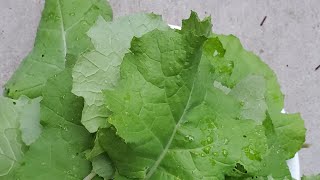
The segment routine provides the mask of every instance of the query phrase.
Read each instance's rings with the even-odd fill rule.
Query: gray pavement
[[[282,90],[286,97],[285,102],[285,107],[288,112],[301,112],[308,130],[307,135],[307,143],[311,144],[310,148],[301,150],[300,157],[303,174],[320,173],[320,135],[319,131],[320,125],[320,68],[317,72],[315,69],[320,63],[320,0],[284,0],[280,1],[272,0],[242,0],[236,1],[228,0],[153,0],[110,0],[116,17],[137,12],[154,12],[162,15],[169,24],[181,25],[181,19],[188,17],[191,9],[197,11],[201,17],[212,15],[215,33],[233,34],[239,37],[245,48],[250,50],[259,55],[277,74]],[[40,19],[44,0],[0,0],[0,86],[4,85],[22,60],[32,48],[38,23]],[[264,16],[268,16],[262,27],[260,23]]]

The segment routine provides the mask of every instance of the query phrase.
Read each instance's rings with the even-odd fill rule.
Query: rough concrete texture
[[[288,112],[301,112],[307,126],[307,143],[311,144],[310,148],[301,150],[300,155],[302,170],[304,174],[320,173],[320,143],[318,143],[320,136],[319,130],[320,126],[320,68],[317,72],[315,69],[320,63],[320,0],[285,0],[281,1],[267,0],[263,1],[255,0],[243,0],[239,1],[227,0],[155,0],[151,1],[143,0],[110,0],[114,10],[115,17],[130,14],[136,12],[154,12],[162,15],[165,20],[171,24],[181,25],[181,19],[188,17],[191,9],[197,11],[201,17],[212,15],[214,26],[214,31],[218,33],[233,34],[239,37],[245,48],[257,53],[276,73],[283,92],[286,96],[285,107]],[[32,49],[37,26],[40,18],[44,0],[0,0],[0,87],[4,84],[15,70],[23,57]],[[262,27],[260,24],[264,16],[268,16]]]

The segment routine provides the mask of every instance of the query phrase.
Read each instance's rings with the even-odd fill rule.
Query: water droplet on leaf
[[[213,54],[214,57],[218,55],[219,54],[217,50],[215,50]]]
[[[222,155],[225,157],[229,156],[228,155],[228,151],[225,149],[222,150]]]
[[[55,14],[52,12],[50,12],[46,18],[45,17],[46,21],[48,21],[54,18]]]
[[[71,171],[69,169],[68,171],[65,171],[63,172],[69,175],[71,174]]]
[[[81,23],[83,25],[88,25],[88,22],[86,20],[82,20]]]
[[[212,148],[208,146],[208,147],[203,148],[203,152],[206,152],[204,153],[209,154],[211,149]]]
[[[224,145],[227,145],[229,143],[229,139],[225,138],[227,139],[224,139]]]
[[[234,66],[234,65],[233,61],[229,61],[231,62],[228,62],[228,67],[233,68]]]
[[[216,129],[216,124],[215,126],[214,122],[210,122],[208,125],[208,127],[212,129]]]
[[[190,142],[194,141],[194,137],[190,135],[186,135],[185,138],[185,139]]]
[[[263,167],[266,167],[266,163],[263,163]]]
[[[244,106],[245,104],[244,100],[243,102],[242,100],[240,103],[240,106]]]
[[[253,146],[251,145],[244,147],[243,150],[248,158],[252,160],[261,160],[261,158],[259,152],[255,150]]]
[[[54,19],[55,21],[59,21],[60,19],[60,17],[59,16],[55,16]]]

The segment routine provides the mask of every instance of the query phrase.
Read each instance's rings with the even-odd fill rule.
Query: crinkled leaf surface
[[[29,150],[25,155],[23,159],[23,165],[18,169],[17,178],[29,180],[30,179],[50,179],[54,180],[59,179],[81,179],[88,175],[91,171],[91,163],[85,157],[83,152],[87,149],[89,149],[93,140],[89,132],[82,126],[80,121],[81,117],[81,113],[83,106],[83,99],[76,96],[71,93],[72,83],[71,71],[72,65],[76,60],[71,56],[67,59],[73,59],[73,62],[68,61],[66,69],[54,77],[49,79],[44,87],[43,100],[41,103],[41,121],[44,126],[42,135],[35,143],[31,145]]]
[[[305,140],[305,130],[303,121],[299,114],[280,114],[280,113],[272,118],[268,113],[262,125],[265,127],[265,134],[268,139],[268,150],[264,157],[262,161],[263,167],[260,172],[260,175],[266,177],[271,175],[275,179],[281,180],[286,178],[291,180],[291,177],[286,161],[287,160],[293,157],[296,152],[301,149],[302,145]]]
[[[281,93],[273,72],[255,56],[241,49],[234,50],[218,40],[221,38],[206,38],[206,30],[191,29],[179,31],[168,30],[164,31],[155,30],[139,38],[134,38],[131,44],[130,53],[126,54],[121,65],[120,80],[119,85],[113,90],[105,91],[106,104],[113,113],[108,120],[112,128],[102,129],[98,132],[100,144],[107,152],[114,164],[118,172],[117,177],[123,177],[129,179],[213,179],[259,177],[263,178],[272,177],[276,179],[291,178],[285,161],[300,148],[304,140],[304,133],[303,122],[298,115],[285,115],[279,114],[283,104]],[[216,81],[231,91],[222,90],[212,85]],[[200,25],[185,25],[185,27],[201,27],[205,22],[189,21],[189,23],[200,23]],[[262,65],[263,72],[255,73],[254,69],[255,65]],[[243,53],[239,58],[230,56],[239,53]],[[257,83],[254,87],[250,82]],[[247,62],[253,65],[245,66]],[[239,76],[233,74],[238,72]],[[241,64],[245,60],[249,61]]]
[[[214,67],[214,76],[216,81],[224,85],[228,88],[238,89],[239,85],[242,81],[247,81],[249,76],[260,76],[264,77],[264,81],[251,81],[252,84],[247,83],[246,88],[248,92],[255,89],[258,91],[256,92],[245,93],[239,94],[246,109],[243,113],[254,112],[252,115],[256,116],[261,123],[261,117],[265,117],[263,122],[268,140],[269,149],[265,156],[263,164],[266,164],[261,172],[265,177],[272,172],[273,177],[281,179],[285,176],[290,177],[288,168],[284,161],[294,156],[297,151],[301,149],[302,145],[305,140],[306,129],[304,127],[304,123],[299,114],[281,114],[280,112],[283,108],[284,99],[275,75],[273,71],[258,57],[252,53],[245,50],[242,46],[238,38],[231,35],[227,36],[223,35],[213,35],[214,37],[218,37],[222,43],[225,50],[222,57],[220,53],[214,51],[214,53],[217,57],[211,61]],[[261,96],[263,92],[258,87],[267,86],[263,96]],[[252,99],[251,107],[248,107],[247,100]],[[263,111],[266,107],[267,109],[267,116],[263,116]],[[249,88],[254,85],[257,88]],[[256,94],[260,91],[260,95]],[[234,91],[229,94],[234,94]],[[264,98],[265,103],[262,102]]]
[[[130,54],[127,54],[121,67],[121,80],[118,88],[113,91],[106,91],[107,104],[114,113],[109,121],[116,129],[119,136],[124,139],[125,143],[114,136],[111,129],[99,132],[101,143],[107,151],[121,175],[132,178],[151,179],[170,179],[176,177],[182,179],[199,179],[205,177],[213,179],[222,179],[226,173],[231,173],[237,161],[242,161],[252,165],[256,162],[241,156],[241,149],[251,144],[253,139],[259,139],[253,147],[259,152],[263,152],[267,149],[264,145],[266,140],[260,132],[264,127],[255,124],[253,120],[243,121],[238,120],[240,109],[240,103],[236,100],[212,87],[210,75],[210,61],[201,61],[202,52],[202,46],[206,38],[195,36],[191,34],[180,34],[171,30],[169,31],[154,31],[138,39],[133,40]],[[242,138],[244,132],[249,138]],[[227,109],[222,107],[231,107]],[[239,133],[230,133],[234,131]]]
[[[104,105],[103,96],[101,90],[114,87],[117,83],[119,79],[120,64],[121,64],[123,57],[129,50],[131,40],[134,36],[139,37],[148,32],[157,28],[160,29],[166,29],[167,25],[162,21],[161,17],[153,14],[134,14],[136,15],[126,16],[118,19],[113,22],[107,22],[103,19],[99,18],[94,26],[90,30],[88,34],[94,46],[95,49],[82,55],[76,64],[73,73],[74,82],[72,92],[79,96],[84,97],[85,103],[82,120],[83,125],[91,132],[96,132],[99,127],[106,127],[106,118],[110,113]]]
[[[218,37],[222,44],[225,51],[222,56],[217,50],[212,53],[218,57],[211,61],[214,67],[215,72],[214,75],[217,81],[229,88],[233,88],[237,84],[248,76],[251,75],[256,75],[263,76],[266,82],[265,86],[266,86],[265,96],[266,102],[268,109],[271,113],[279,113],[283,108],[284,99],[279,86],[276,76],[272,70],[257,56],[252,53],[245,50],[242,46],[238,38],[232,35],[213,35],[214,37]]]
[[[9,177],[16,168],[20,166],[21,160],[26,149],[24,142],[28,145],[37,139],[41,131],[39,120],[40,102],[41,98],[31,100],[24,96],[23,96],[18,100],[13,100],[8,98],[0,97],[0,163],[0,179],[9,179]]]
[[[29,97],[36,97],[41,96],[41,91],[47,79],[60,72],[65,68],[66,54],[70,54],[77,56],[86,49],[92,46],[89,37],[86,36],[86,33],[94,22],[95,22],[98,16],[102,16],[106,20],[112,20],[112,10],[106,0],[46,0],[45,6],[43,11],[36,38],[33,50],[23,61],[18,69],[11,78],[5,87],[9,97],[17,98],[21,95],[26,95]]]
[[[206,17],[203,21],[202,23],[199,23],[200,20],[196,12],[192,11],[191,12],[190,18],[182,20],[182,26],[181,31],[184,32],[191,32],[198,35],[205,36],[210,36],[212,33],[212,28],[211,19],[210,17]]]

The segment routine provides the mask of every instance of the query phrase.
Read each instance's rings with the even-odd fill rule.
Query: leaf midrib
[[[63,41],[63,49],[64,57],[66,57],[67,49],[66,38],[66,34],[64,26],[64,18],[62,14],[61,3],[60,5],[60,0],[57,0],[58,3],[56,4],[58,4],[59,12],[61,19],[61,26],[60,24],[61,32],[61,37]]]
[[[163,159],[166,155],[170,147],[178,129],[179,128],[181,123],[185,116],[190,106],[190,101],[192,97],[193,92],[195,84],[197,77],[196,75],[193,81],[191,90],[189,94],[188,100],[185,107],[183,112],[180,117],[179,120],[176,125],[173,131],[167,144],[162,152],[159,156],[157,160],[151,168],[149,172],[146,174],[146,178],[144,179],[150,179],[157,169],[161,163]],[[198,74],[200,63],[201,62],[199,62],[196,73],[197,72]]]

